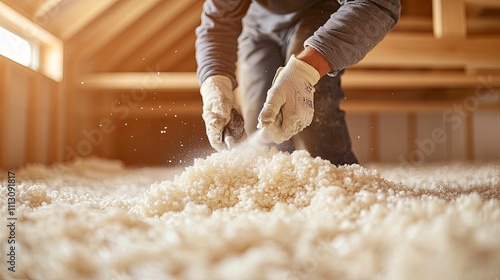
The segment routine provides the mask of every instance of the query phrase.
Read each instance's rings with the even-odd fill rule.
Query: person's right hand
[[[200,92],[202,96],[203,108],[202,117],[205,123],[207,136],[212,147],[218,151],[227,150],[230,144],[236,141],[239,141],[246,136],[243,127],[243,119],[239,111],[234,108],[234,98],[231,81],[228,77],[220,75],[215,75],[207,78],[201,85]]]
[[[313,100],[315,90],[314,86],[320,78],[320,74],[314,67],[292,55],[285,67],[282,67],[277,70],[272,86],[268,91],[266,101],[259,115],[258,129],[262,129],[262,138],[264,142],[273,142],[279,144],[289,139],[294,135],[298,133],[311,124],[314,114],[314,104]]]

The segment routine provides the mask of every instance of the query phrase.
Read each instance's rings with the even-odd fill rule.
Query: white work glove
[[[281,143],[289,139],[294,135],[301,131],[311,123],[314,115],[314,107],[313,98],[315,89],[314,86],[320,79],[320,74],[315,68],[305,62],[298,59],[292,55],[285,67],[281,67],[277,70],[272,87],[268,90],[266,101],[263,108],[260,113],[259,118],[258,128],[263,128],[262,135],[263,141],[268,142]]]
[[[202,96],[203,108],[202,118],[204,119],[206,127],[206,133],[212,147],[219,151],[225,150],[235,143],[244,139],[246,135],[243,127],[244,123],[241,114],[234,106],[234,98],[231,81],[228,77],[220,75],[215,75],[207,78],[202,84],[200,88],[200,92]]]

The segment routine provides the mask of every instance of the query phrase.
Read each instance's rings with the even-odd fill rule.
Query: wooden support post
[[[466,19],[465,4],[464,0],[433,0],[433,27],[434,37],[439,38],[448,38],[452,37],[465,38],[466,36]]]

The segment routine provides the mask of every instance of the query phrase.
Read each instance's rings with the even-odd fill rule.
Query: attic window
[[[35,69],[39,66],[36,60],[36,46],[32,43],[27,40],[8,30],[0,26],[0,54],[18,63],[31,68]]]
[[[43,28],[1,1],[0,2],[0,55],[5,56],[23,65],[25,65],[42,74],[58,82],[62,81],[63,75],[63,56],[64,46],[62,40],[58,38]]]

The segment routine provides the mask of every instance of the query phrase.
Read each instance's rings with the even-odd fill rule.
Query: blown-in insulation
[[[359,165],[338,167],[300,150],[291,154],[275,151],[258,151],[250,150],[216,153],[184,169],[146,168],[130,168],[114,161],[95,159],[81,159],[72,163],[49,166],[31,165],[16,171],[16,255],[15,272],[9,271],[7,261],[9,228],[4,225],[1,229],[2,260],[0,264],[2,279],[313,279],[500,279],[500,163],[454,164],[450,163],[419,167],[391,165],[363,167]],[[0,206],[2,218],[7,211],[7,181],[3,176]]]

